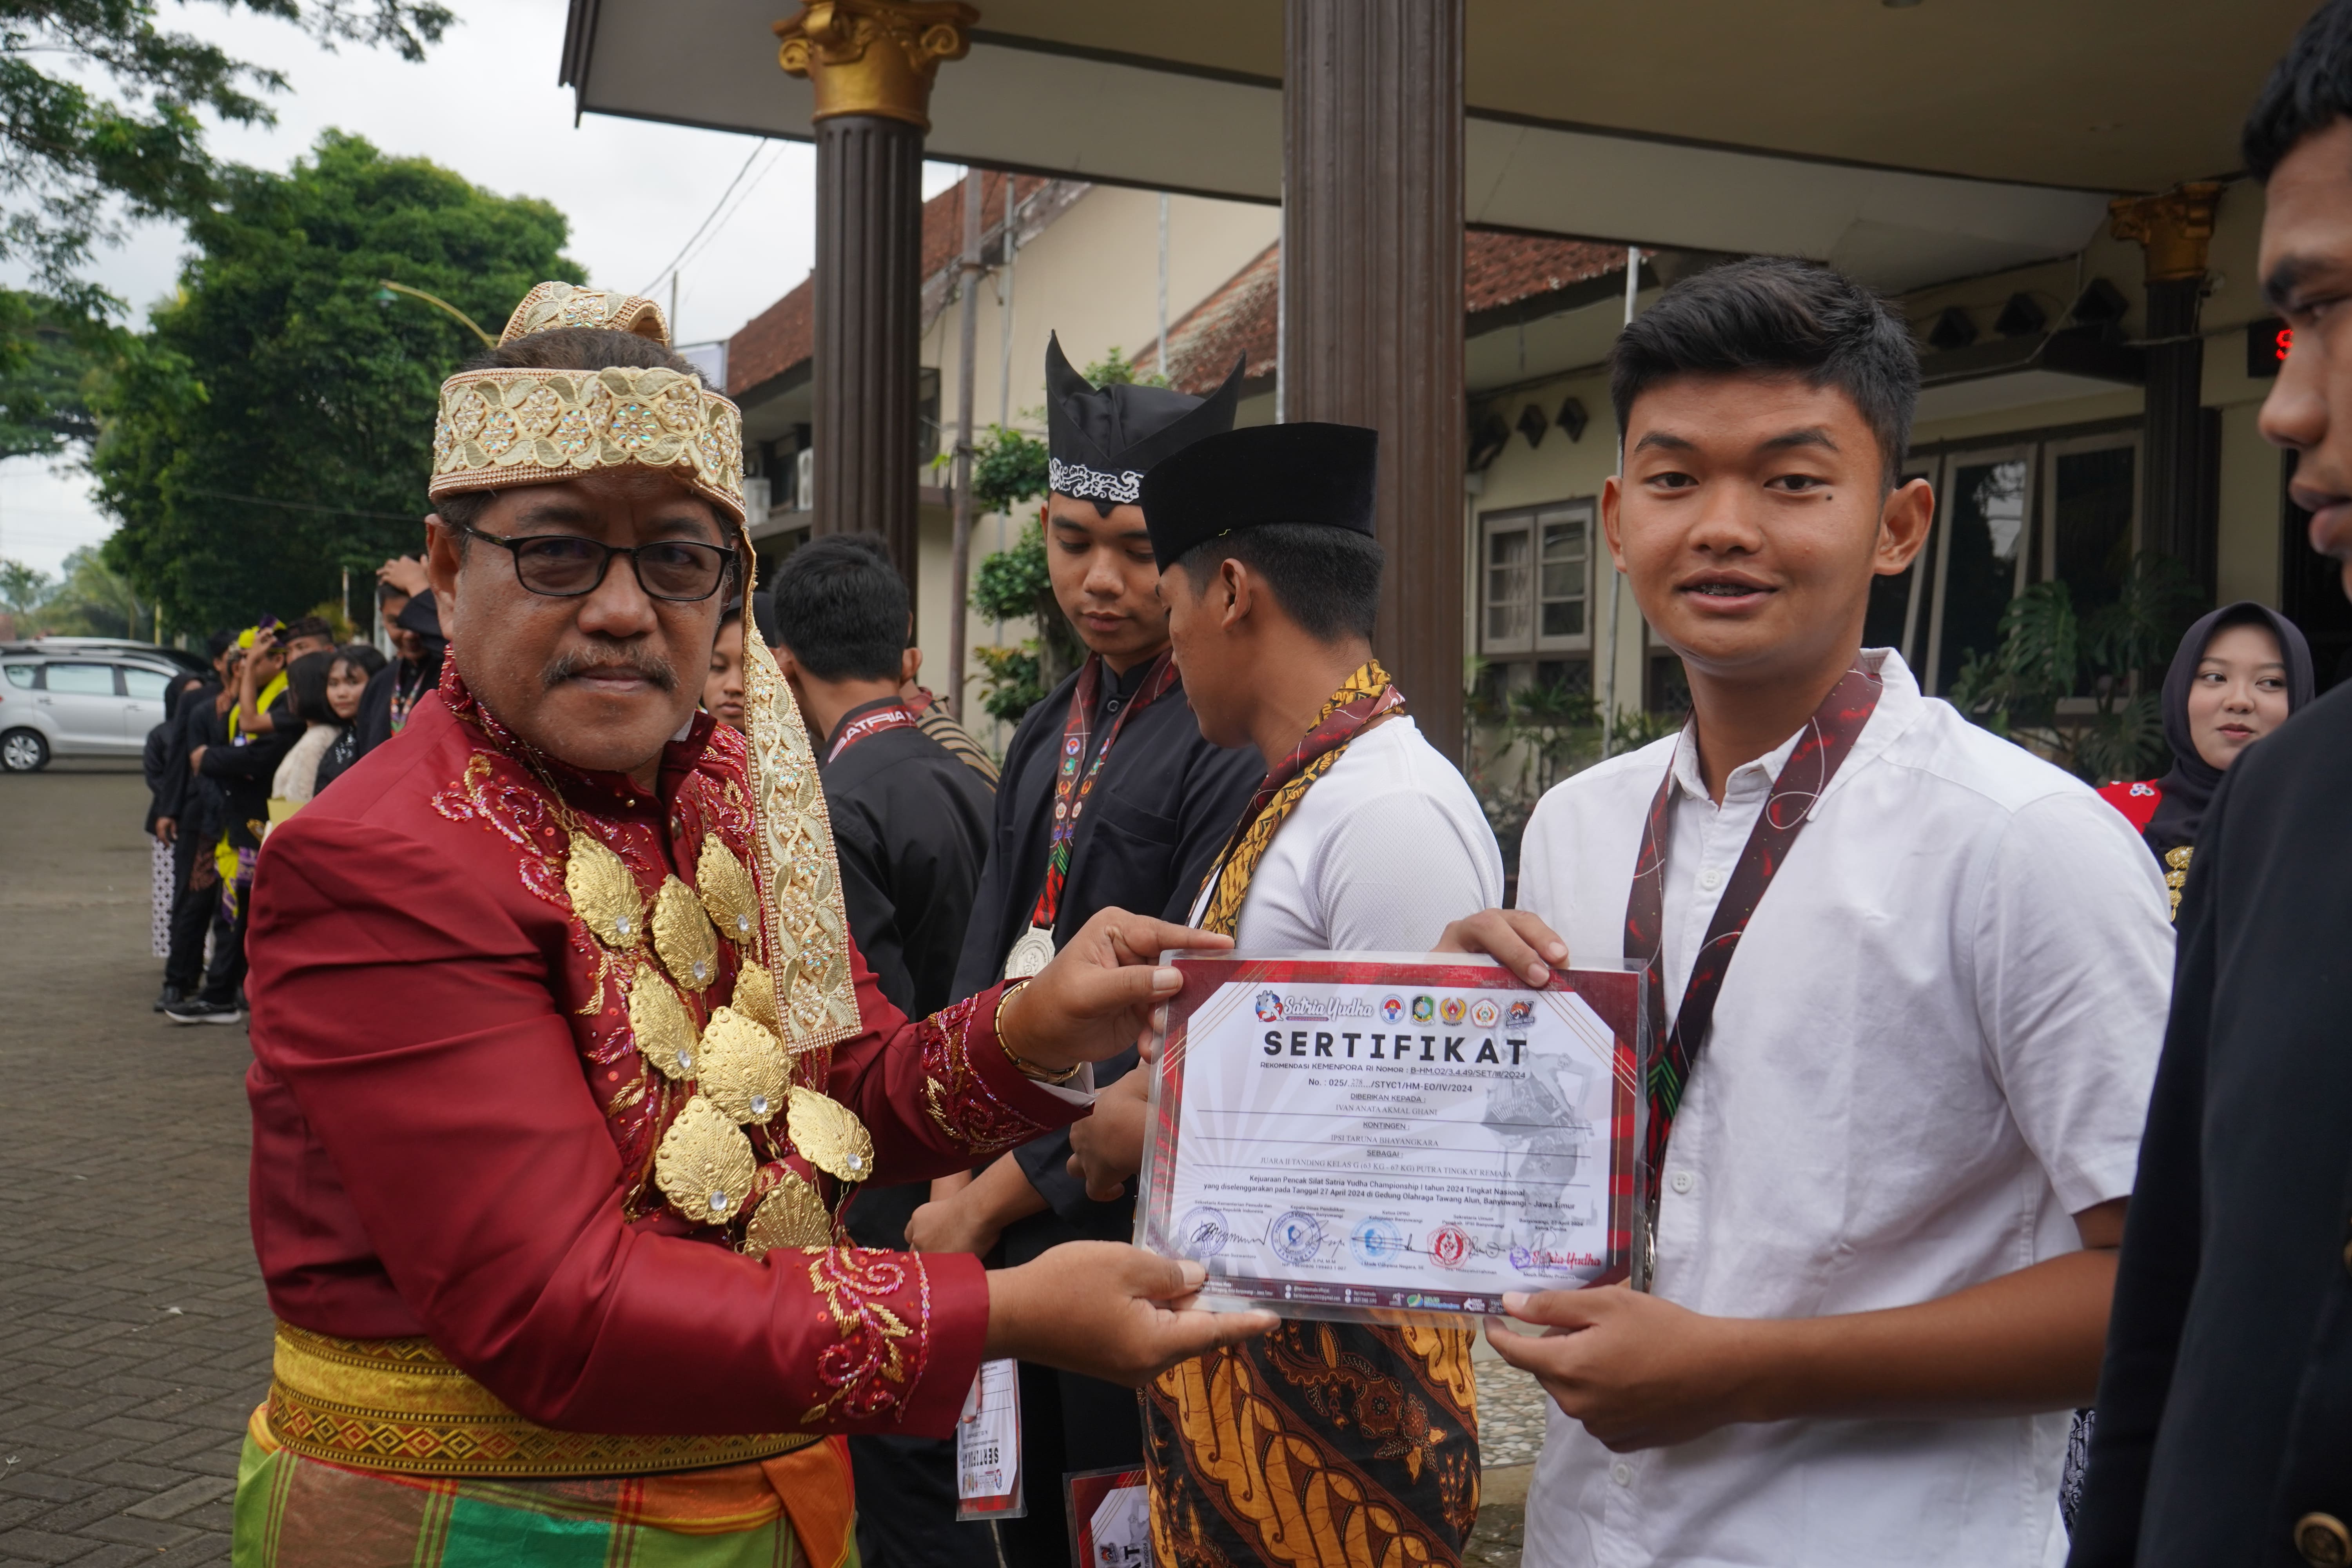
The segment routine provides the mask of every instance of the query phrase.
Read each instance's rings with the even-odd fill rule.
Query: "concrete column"
[[[1457,759],[1463,750],[1465,342],[1463,236],[1463,0],[1286,0],[1283,417],[1372,426],[1381,432],[1378,532],[1388,559],[1375,646],[1432,742]]]
[[[2110,205],[2113,236],[2143,245],[2147,311],[2142,336],[2147,341],[2141,510],[2143,550],[2180,561],[2209,603],[2215,591],[2218,546],[2218,471],[2214,422],[2201,405],[2202,341],[2199,334],[2207,255],[2221,186],[2194,183],[2152,196],[2120,199]]]
[[[882,538],[911,588],[918,581],[917,496],[921,165],[930,87],[940,61],[962,57],[978,11],[951,0],[805,0],[801,15],[776,25],[782,69],[811,79],[816,97],[817,190],[813,405],[814,532],[871,532]]]

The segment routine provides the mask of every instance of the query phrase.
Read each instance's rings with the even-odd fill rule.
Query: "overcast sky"
[[[291,89],[275,99],[278,125],[260,129],[214,127],[211,144],[224,158],[283,171],[331,126],[363,136],[390,154],[422,154],[495,193],[548,198],[571,219],[569,252],[595,285],[635,291],[654,284],[751,158],[750,174],[730,201],[730,213],[680,270],[675,332],[681,342],[727,337],[807,275],[814,248],[814,152],[809,146],[594,115],[574,121],[571,90],[556,86],[565,0],[465,0],[461,20],[420,67],[382,51],[346,47],[328,55],[290,26],[202,5],[165,4],[162,24],[216,40],[237,58],[282,70]],[[113,525],[89,502],[84,477],[23,458],[0,464],[0,554],[53,573],[71,549],[100,540]],[[95,273],[143,320],[147,305],[171,292],[186,246],[177,229],[150,225],[100,258]],[[925,195],[945,187],[961,171],[938,163],[926,168]],[[655,293],[667,306],[666,282]]]

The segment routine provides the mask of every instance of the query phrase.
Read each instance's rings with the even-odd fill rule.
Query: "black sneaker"
[[[159,1014],[163,1013],[173,1006],[182,1003],[186,999],[181,987],[166,984],[152,1006],[152,1011]]]
[[[246,1017],[245,1010],[232,1003],[215,1003],[197,998],[184,1001],[166,1007],[163,1015],[175,1025],[215,1024],[220,1025],[235,1025],[242,1023]]]

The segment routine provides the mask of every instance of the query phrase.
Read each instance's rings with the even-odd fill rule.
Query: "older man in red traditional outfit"
[[[950,1430],[982,1356],[1013,1356],[1130,1383],[1272,1321],[1173,1310],[1201,1270],[1109,1243],[1076,1244],[989,1276],[971,1257],[871,1253],[844,1244],[840,1211],[859,1184],[959,1171],[1087,1113],[1093,1061],[1122,1049],[1176,977],[1150,962],[1161,948],[1215,940],[1118,910],[1099,914],[1046,970],[913,1023],[883,1001],[846,934],[824,802],[799,713],[763,643],[748,644],[746,735],[695,709],[728,588],[745,589],[739,412],[671,353],[652,304],[551,283],[531,290],[495,351],[444,384],[434,447],[429,569],[454,657],[401,734],[274,833],[258,864],[252,929],[253,1231],[278,1327],[273,1386],[250,1426],[236,1495],[236,1560],[260,1566],[604,1562],[668,1565],[854,1562],[847,1468],[832,1433]]]

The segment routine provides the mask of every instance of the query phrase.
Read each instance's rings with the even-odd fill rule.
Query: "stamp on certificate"
[[[1220,1209],[1207,1205],[1198,1205],[1188,1211],[1182,1219],[1180,1230],[1181,1241],[1186,1256],[1202,1261],[1214,1258],[1223,1250],[1230,1237],[1227,1218]]]
[[[1439,1227],[1431,1237],[1429,1250],[1433,1261],[1445,1268],[1458,1268],[1473,1256],[1475,1250],[1474,1241],[1459,1227],[1451,1224]]]
[[[1349,1236],[1350,1247],[1360,1263],[1375,1268],[1391,1265],[1402,1259],[1407,1250],[1402,1231],[1395,1223],[1382,1216],[1372,1216],[1360,1223]]]
[[[1269,1226],[1266,1242],[1283,1262],[1296,1266],[1312,1262],[1323,1249],[1324,1237],[1320,1223],[1313,1216],[1298,1210],[1289,1210],[1277,1216]]]

